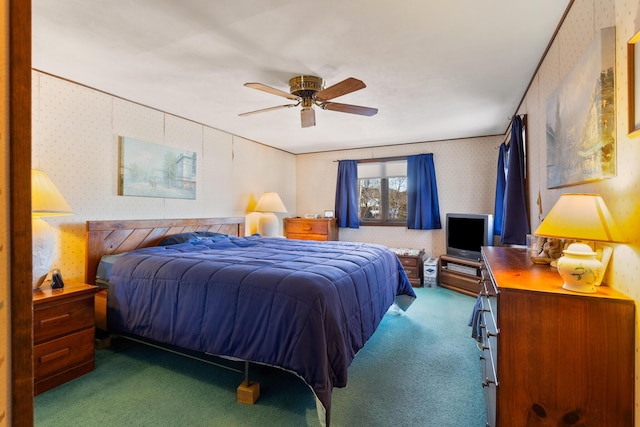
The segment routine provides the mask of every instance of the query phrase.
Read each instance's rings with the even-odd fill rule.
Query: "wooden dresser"
[[[34,341],[33,359],[34,363],[34,394],[38,394],[94,370],[94,335],[95,329],[94,294],[99,289],[95,286],[77,283],[67,283],[63,289],[52,289],[46,285],[33,292],[34,317],[33,315]]]
[[[301,218],[284,218],[284,236],[289,239],[308,240],[330,241],[334,241],[338,240],[338,230],[335,218],[321,218],[317,219]]]
[[[480,312],[482,382],[487,408],[487,425],[500,427],[525,426],[634,426],[634,339],[635,305],[632,299],[606,286],[601,286],[595,294],[576,293],[562,289],[562,280],[556,270],[546,265],[534,265],[529,259],[525,249],[497,247],[484,247],[483,252],[483,274]]]

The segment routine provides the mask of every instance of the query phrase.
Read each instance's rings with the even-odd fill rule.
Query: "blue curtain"
[[[501,236],[502,234],[502,229],[504,206],[504,197],[506,181],[506,164],[507,148],[505,143],[502,143],[500,147],[497,170],[496,191],[494,209],[494,234]]]
[[[339,160],[336,192],[335,211],[338,227],[347,228],[359,228],[358,195],[358,185],[357,166],[358,162],[355,160]]]
[[[530,231],[526,205],[526,200],[524,158],[524,149],[522,137],[523,121],[520,116],[516,116],[513,120],[511,128],[511,133],[510,146],[508,152],[508,167],[505,190],[501,242],[504,244],[515,244],[522,245],[526,244],[526,236]]]
[[[435,171],[433,159],[433,154],[423,154],[407,157],[407,229],[442,229],[441,224]]]

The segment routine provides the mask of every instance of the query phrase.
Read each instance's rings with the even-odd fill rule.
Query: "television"
[[[446,251],[448,255],[471,260],[481,260],[481,246],[493,246],[494,229],[493,224],[493,215],[487,214],[448,213],[446,216]]]

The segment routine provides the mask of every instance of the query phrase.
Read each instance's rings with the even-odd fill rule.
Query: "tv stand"
[[[439,259],[439,272],[440,286],[473,296],[477,296],[481,288],[480,282],[481,276],[481,263],[479,259],[477,261],[445,255],[441,255]]]

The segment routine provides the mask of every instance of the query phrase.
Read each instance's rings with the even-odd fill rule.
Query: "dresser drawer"
[[[36,382],[43,377],[47,377],[59,372],[63,371],[88,362],[93,366],[94,356],[94,328],[92,327],[87,329],[52,340],[34,346],[34,376]]]
[[[34,310],[34,319],[33,323],[34,331],[34,343],[37,344],[48,339],[66,334],[73,331],[93,326],[95,321],[94,314],[94,299],[93,294],[89,294],[51,304],[43,304]]]
[[[328,221],[318,221],[296,220],[287,220],[287,233],[292,234],[313,234],[328,235]]]
[[[313,234],[293,233],[287,233],[287,238],[289,239],[300,240],[307,240],[324,241],[328,241],[328,236],[325,234]]]

